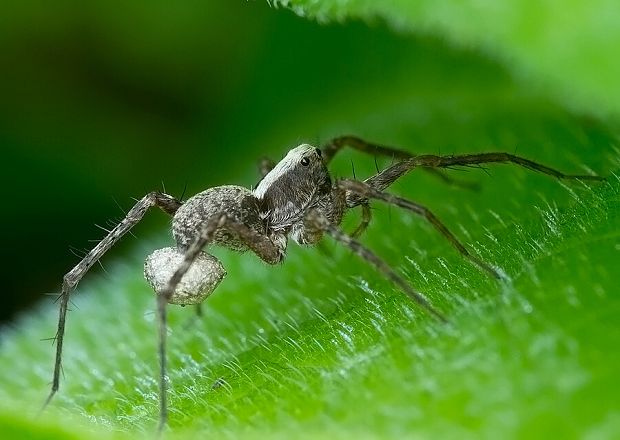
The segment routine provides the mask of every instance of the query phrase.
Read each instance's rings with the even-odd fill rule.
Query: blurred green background
[[[30,0],[9,3],[0,16],[0,142],[3,160],[3,294],[0,387],[0,426],[15,437],[59,438],[111,431],[152,432],[157,417],[155,337],[151,297],[140,272],[145,254],[171,240],[163,235],[169,224],[165,214],[153,212],[103,260],[81,284],[70,319],[62,391],[42,420],[31,417],[48,391],[54,349],[38,340],[53,335],[57,311],[50,300],[18,319],[11,318],[60,286],[62,277],[104,233],[95,224],[109,229],[146,192],[164,187],[179,198],[222,183],[251,186],[258,180],[257,161],[262,156],[278,157],[302,141],[320,144],[333,136],[350,133],[419,153],[451,153],[503,150],[517,153],[570,172],[597,172],[612,176],[609,186],[566,184],[507,166],[455,174],[459,178],[482,184],[479,193],[451,188],[422,173],[413,173],[392,189],[429,206],[480,256],[505,270],[515,284],[498,286],[469,265],[425,224],[379,204],[375,222],[364,239],[453,319],[454,327],[438,327],[372,270],[329,242],[313,251],[291,246],[286,265],[268,268],[249,256],[222,253],[229,275],[209,302],[198,330],[185,332],[191,311],[171,307],[171,426],[189,438],[205,432],[229,438],[286,438],[303,431],[307,438],[394,437],[548,437],[559,432],[565,438],[611,438],[620,431],[617,374],[620,363],[616,318],[620,305],[615,273],[619,261],[618,112],[620,90],[615,53],[620,16],[603,0],[572,8],[545,2],[545,8],[516,0],[494,7],[477,2],[444,8],[433,2],[380,1],[279,1],[310,20],[259,1],[147,2],[63,2],[51,7]],[[374,158],[347,152],[333,164],[336,177],[374,173]],[[222,376],[231,387],[212,387]],[[331,21],[318,25],[314,16]]]

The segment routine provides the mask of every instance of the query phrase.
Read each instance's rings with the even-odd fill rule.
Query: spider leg
[[[602,181],[607,180],[603,177],[595,175],[567,174],[531,160],[505,152],[492,152],[486,153],[444,156],[428,155],[417,156],[409,160],[417,166],[440,168],[446,168],[456,166],[473,166],[488,163],[512,163],[527,169],[552,176],[559,179],[574,180],[587,180]]]
[[[70,293],[93,265],[124,235],[142,219],[147,210],[151,207],[156,206],[172,216],[182,203],[170,195],[159,192],[151,192],[138,201],[119,224],[115,227],[70,271],[64,275],[60,299],[59,318],[56,337],[56,350],[52,389],[43,406],[44,409],[50,402],[59,388],[59,382],[61,371],[62,355],[66,318]]]
[[[440,180],[448,185],[463,189],[474,191],[479,191],[481,187],[479,183],[475,182],[471,182],[464,180],[457,179],[451,176],[442,170],[437,169],[433,168],[424,168],[424,171],[436,177]]]
[[[470,253],[467,249],[456,237],[429,209],[424,206],[389,193],[382,192],[363,182],[346,179],[337,182],[337,186],[347,191],[347,203],[349,207],[355,206],[359,203],[367,203],[369,198],[381,200],[387,203],[409,210],[414,213],[423,217],[455,247],[462,255],[480,268],[484,270],[497,279],[501,279],[500,273],[489,264]]]
[[[324,161],[327,165],[332,160],[337,153],[345,147],[349,147],[367,154],[383,156],[390,158],[401,160],[412,158],[414,155],[407,151],[396,148],[369,142],[355,136],[346,135],[334,138],[325,145],[322,149]],[[445,183],[449,185],[475,191],[480,188],[477,183],[456,179],[450,176],[441,170],[428,168],[425,170]]]
[[[357,238],[366,230],[370,223],[372,218],[372,213],[369,204],[360,202],[359,206],[361,206],[362,210],[362,215],[361,222],[351,235],[352,238]]]
[[[448,168],[457,166],[471,167],[488,163],[511,163],[530,170],[555,177],[559,179],[576,180],[605,181],[607,178],[596,175],[567,174],[544,165],[525,158],[508,153],[500,152],[444,156],[430,155],[422,155],[413,157],[394,164],[386,168],[379,173],[363,181],[376,189],[381,190],[386,188],[399,178],[417,167],[432,168]]]
[[[410,158],[414,155],[404,150],[368,142],[358,137],[346,135],[334,138],[327,143],[322,149],[322,156],[325,163],[329,163],[340,150],[347,146],[356,150],[372,155],[378,155],[402,160]]]
[[[423,295],[414,289],[386,263],[370,250],[333,224],[323,215],[313,208],[308,213],[306,219],[312,226],[325,232],[337,241],[348,247],[359,256],[371,264],[391,281],[403,290],[414,302],[418,304],[429,313],[438,319],[442,322],[448,322],[447,318],[440,312],[435,309]]]
[[[167,406],[166,355],[167,316],[166,308],[169,301],[181,280],[206,245],[213,240],[214,235],[218,229],[225,228],[237,234],[247,245],[250,249],[264,261],[270,264],[280,263],[284,257],[283,245],[275,242],[269,237],[253,230],[243,224],[235,222],[223,213],[210,217],[203,225],[199,233],[192,243],[185,251],[183,260],[171,277],[164,289],[157,293],[157,306],[159,321],[159,343],[158,348],[160,364],[160,419],[158,431],[161,432],[166,424],[168,415]]]

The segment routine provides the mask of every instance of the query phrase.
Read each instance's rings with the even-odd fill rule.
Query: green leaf
[[[620,113],[620,59],[617,54],[620,43],[620,12],[616,1],[610,0],[578,1],[547,1],[511,0],[498,2],[458,1],[447,2],[399,0],[384,1],[370,0],[336,0],[326,1],[304,0],[271,0],[272,5],[288,7],[299,14],[325,21],[356,19],[371,21],[384,20],[399,31],[441,36],[457,47],[477,48],[510,68],[524,84],[547,93],[577,110],[618,117]]]
[[[421,219],[379,204],[363,242],[397,269],[451,319],[447,326],[434,321],[365,263],[329,240],[314,250],[291,245],[285,265],[268,268],[252,256],[216,250],[230,274],[204,306],[205,316],[197,320],[189,308],[170,307],[170,438],[278,438],[513,437],[611,438],[620,434],[617,372],[620,368],[618,314],[620,306],[616,277],[620,244],[620,187],[617,156],[617,127],[605,120],[579,117],[535,94],[496,64],[472,52],[453,50],[430,38],[406,38],[356,24],[340,29],[284,23],[271,30],[270,51],[223,136],[248,142],[245,156],[221,151],[229,159],[212,166],[246,169],[240,182],[254,182],[253,158],[287,143],[316,134],[323,140],[348,132],[420,153],[451,153],[507,150],[572,173],[593,170],[610,176],[608,185],[562,182],[505,164],[484,170],[453,171],[453,176],[482,185],[478,192],[448,187],[425,173],[411,173],[391,190],[428,206],[480,257],[504,270],[510,281],[496,283],[461,258],[451,246]],[[79,286],[69,315],[61,390],[49,408],[34,419],[49,389],[54,347],[39,340],[54,333],[57,308],[50,302],[3,331],[0,352],[0,431],[14,438],[130,438],[154,432],[158,414],[155,303],[141,272],[145,255],[171,242],[167,236],[143,237],[132,255],[106,264],[107,273],[86,278]],[[335,176],[351,176],[351,160],[358,178],[375,172],[375,159],[347,151],[334,163]],[[283,60],[299,41],[311,41],[303,54],[312,62],[296,71]],[[352,214],[344,226],[351,231],[356,219]]]

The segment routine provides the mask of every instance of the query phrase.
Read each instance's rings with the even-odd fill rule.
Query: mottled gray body
[[[214,227],[208,245],[217,245],[241,252],[252,250],[263,260],[271,264],[280,263],[284,258],[289,237],[300,244],[316,244],[321,238],[325,229],[318,228],[313,219],[307,217],[308,210],[313,209],[333,223],[339,224],[346,209],[346,191],[333,185],[320,150],[307,144],[291,149],[287,156],[265,175],[254,191],[235,185],[220,186],[208,189],[193,196],[177,209],[172,221],[172,231],[180,255],[186,252],[201,234],[208,223],[222,214],[226,215],[226,221]],[[203,270],[217,271],[209,278],[212,283],[204,283],[199,271],[188,271],[181,280],[185,284],[181,292],[179,285],[171,294],[168,302],[176,304],[198,304],[214,291],[224,275],[220,276],[219,267],[203,265]],[[162,253],[156,251],[148,257],[145,266],[145,277],[158,294],[162,292],[157,288],[165,286],[172,275],[161,269],[171,257],[170,252]],[[193,298],[187,286],[195,286]],[[203,254],[216,261],[214,257],[201,250]]]
[[[172,221],[172,232],[180,251],[188,248],[199,234],[205,221],[220,213],[225,213],[234,222],[244,224],[256,232],[262,234],[266,234],[266,228],[264,222],[259,215],[259,203],[250,190],[239,186],[228,185],[211,188],[197,194],[186,201],[176,212]],[[219,228],[215,233],[211,244],[225,246],[236,251],[246,251],[249,247],[236,233],[225,228]]]
[[[173,235],[180,251],[187,249],[199,234],[206,221],[221,213],[225,213],[230,220],[236,223],[243,224],[258,234],[265,235],[285,251],[288,236],[300,244],[313,244],[319,241],[323,233],[307,221],[305,215],[310,208],[316,209],[333,223],[339,224],[346,209],[346,200],[345,191],[334,187],[319,150],[309,145],[304,144],[290,151],[285,158],[266,174],[254,191],[238,186],[229,185],[211,188],[197,194],[186,201],[177,211],[172,220]],[[241,252],[249,250],[248,243],[227,225],[214,231],[213,239],[209,244],[222,246]]]
[[[145,264],[145,277],[156,292],[159,321],[160,395],[160,430],[167,421],[166,378],[166,304],[199,304],[212,292],[227,273],[220,262],[204,248],[210,245],[221,245],[237,251],[251,251],[269,265],[283,262],[289,237],[300,244],[311,245],[317,243],[325,233],[347,247],[371,264],[424,309],[444,322],[444,316],[432,307],[429,302],[386,263],[355,239],[368,225],[371,219],[370,200],[378,200],[405,209],[424,218],[466,258],[496,278],[501,278],[496,269],[470,253],[437,217],[424,206],[383,191],[400,177],[419,167],[429,169],[448,183],[457,183],[437,169],[492,163],[509,162],[562,179],[605,180],[593,175],[568,175],[526,159],[506,153],[487,153],[453,156],[414,156],[404,151],[367,142],[355,137],[347,136],[334,139],[321,150],[305,144],[293,149],[279,162],[263,161],[264,177],[254,191],[238,186],[221,186],[203,191],[183,203],[169,195],[153,192],[140,199],[121,222],[70,271],[64,276],[60,304],[55,365],[51,392],[45,404],[50,402],[59,387],[63,341],[70,293],[93,264],[141,219],[150,207],[156,206],[173,216],[172,231],[177,245],[152,252]],[[343,146],[349,146],[364,152],[392,157],[400,160],[364,181],[344,179],[333,182],[326,167],[329,162]],[[353,234],[346,234],[339,226],[346,211],[357,206],[362,206],[362,221]]]

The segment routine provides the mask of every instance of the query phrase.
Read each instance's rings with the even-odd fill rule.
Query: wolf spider
[[[67,309],[70,293],[90,268],[123,236],[140,221],[149,208],[156,206],[172,217],[172,231],[177,246],[157,250],[148,257],[145,264],[145,277],[157,294],[160,372],[159,376],[160,402],[159,431],[165,426],[167,419],[166,342],[166,304],[199,304],[212,292],[227,273],[218,259],[202,250],[208,245],[219,245],[242,252],[250,250],[266,263],[274,265],[284,261],[289,238],[302,245],[314,245],[326,234],[347,247],[369,263],[401,289],[416,303],[440,321],[446,321],[444,315],[434,308],[423,295],[415,290],[393,269],[355,238],[371,223],[370,200],[377,200],[405,209],[424,218],[455,247],[461,255],[494,278],[500,278],[499,271],[471,253],[427,207],[383,191],[399,178],[417,168],[427,169],[447,181],[452,181],[441,169],[463,166],[477,166],[490,163],[510,163],[561,179],[601,181],[605,179],[595,175],[569,175],[516,155],[500,152],[458,155],[413,155],[405,151],[368,142],[353,136],[334,138],[321,149],[305,144],[294,148],[277,164],[264,159],[261,165],[262,179],[254,190],[238,186],[221,186],[208,189],[195,195],[184,202],[161,192],[151,192],[138,201],[122,221],[83,258],[63,279],[56,343],[56,353],[52,387],[45,404],[49,403],[58,389]],[[351,179],[331,180],[327,166],[337,153],[346,146],[370,154],[392,157],[398,161],[363,181]],[[339,226],[346,211],[359,206],[362,210],[361,223],[353,234],[347,234]]]

